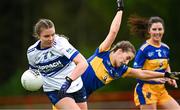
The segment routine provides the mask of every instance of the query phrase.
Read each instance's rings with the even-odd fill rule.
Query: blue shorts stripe
[[[142,88],[144,84],[138,84],[137,89],[136,87],[136,91],[138,95],[138,97],[140,104],[146,104],[145,98],[142,92]]]

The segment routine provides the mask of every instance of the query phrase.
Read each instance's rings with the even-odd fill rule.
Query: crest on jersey
[[[151,93],[149,92],[147,92],[146,97],[150,99],[151,97]]]
[[[154,52],[148,52],[148,56],[151,57],[154,55]]]
[[[103,80],[105,83],[108,78],[108,76],[106,74],[103,78]]]

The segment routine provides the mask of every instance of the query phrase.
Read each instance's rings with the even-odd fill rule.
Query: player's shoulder
[[[150,44],[146,42],[145,42],[141,45],[140,50],[143,51],[147,48],[148,48],[148,47]]]
[[[36,50],[36,48],[40,41],[38,39],[38,41],[33,44],[34,45],[29,46],[29,48],[27,50],[27,54],[31,53]]]
[[[65,35],[60,35],[56,34],[54,40],[53,44],[56,46],[63,46],[67,44],[68,42],[69,44],[68,39]]]
[[[161,41],[161,45],[164,47],[168,49],[170,49],[170,47],[166,44],[162,42]]]
[[[64,36],[66,35],[60,34],[62,35],[56,34],[55,37],[55,41],[62,42],[68,41],[68,37]]]

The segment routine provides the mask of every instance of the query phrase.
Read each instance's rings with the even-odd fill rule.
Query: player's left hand
[[[64,96],[62,95],[66,94],[66,92],[70,86],[73,80],[69,77],[67,75],[65,78],[66,80],[62,85],[58,93],[59,96]]]
[[[123,12],[124,8],[124,4],[123,0],[118,0],[116,1],[117,3],[117,11],[118,11],[122,10]]]
[[[173,79],[178,80],[179,80],[178,76],[180,76],[180,72],[165,72],[165,76],[164,77]]]

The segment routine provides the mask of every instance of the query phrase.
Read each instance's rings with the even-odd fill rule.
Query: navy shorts
[[[57,90],[55,91],[45,92],[49,99],[50,99],[51,103],[55,105],[58,101],[65,97],[70,97],[75,100],[76,103],[86,102],[87,100],[86,91],[84,87],[82,87],[79,91],[72,93],[67,93],[64,95],[59,97],[58,95],[58,91]]]

